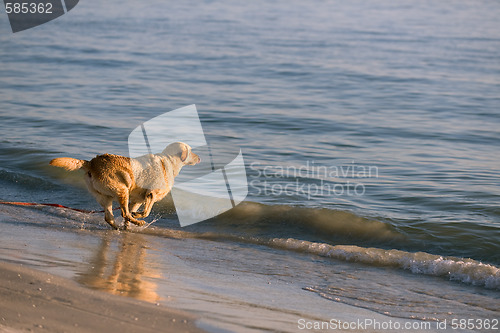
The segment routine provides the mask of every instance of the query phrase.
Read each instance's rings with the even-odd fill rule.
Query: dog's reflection
[[[161,276],[159,272],[149,265],[146,257],[147,251],[147,242],[143,235],[128,232],[117,235],[114,233],[105,233],[102,238],[101,243],[95,254],[88,262],[89,266],[88,270],[80,275],[79,282],[90,287],[109,292],[113,294],[131,297],[142,300],[155,303],[160,300],[160,296],[156,293],[157,285],[153,280]]]

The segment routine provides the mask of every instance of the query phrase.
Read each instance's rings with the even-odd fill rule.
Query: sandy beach
[[[165,307],[129,298],[112,295],[88,289],[80,286],[76,282],[19,265],[0,262],[0,274],[2,282],[0,289],[0,332],[18,332],[23,331],[46,332],[188,332],[202,332],[194,324],[195,318],[191,315]]]
[[[212,332],[293,332],[314,330],[314,325],[345,323],[355,332],[399,331],[393,328],[414,325],[425,332],[446,330],[436,329],[437,320],[413,320],[409,315],[425,315],[431,311],[441,316],[443,312],[456,307],[455,301],[436,301],[436,297],[412,297],[406,286],[411,285],[416,290],[432,290],[434,294],[454,295],[483,306],[464,305],[453,314],[462,317],[474,311],[476,316],[491,317],[495,315],[495,299],[465,294],[461,287],[434,279],[402,273],[391,275],[391,284],[384,287],[381,283],[385,277],[378,269],[336,261],[319,257],[312,260],[310,255],[263,247],[250,249],[253,258],[249,258],[248,245],[191,238],[184,232],[185,238],[173,238],[173,229],[146,229],[150,232],[117,232],[99,229],[90,216],[81,228],[82,213],[73,213],[55,208],[31,208],[3,206],[0,212],[0,276],[3,283],[0,288],[0,332],[196,332],[204,330]],[[326,276],[335,277],[331,287],[343,286],[342,291],[356,290],[370,297],[384,294],[399,301],[392,306],[386,303],[382,304],[387,313],[374,309],[365,308],[330,299],[318,282]],[[410,314],[405,318],[390,316],[390,311],[405,311]],[[170,235],[154,234],[167,230]]]

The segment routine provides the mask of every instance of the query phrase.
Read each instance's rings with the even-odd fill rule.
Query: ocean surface
[[[128,134],[147,120],[183,106],[196,104],[207,142],[228,152],[243,152],[250,191],[244,203],[213,219],[181,229],[170,198],[156,204],[145,228],[134,228],[132,232],[110,231],[101,214],[83,213],[58,207],[0,205],[0,259],[25,264],[70,278],[88,287],[192,311],[202,318],[201,327],[215,332],[301,331],[299,321],[352,320],[361,317],[430,323],[450,322],[454,319],[497,320],[500,316],[500,46],[500,3],[495,1],[221,1],[110,1],[81,1],[70,13],[36,28],[13,34],[5,14],[0,14],[0,201],[54,203],[84,210],[101,210],[86,189],[81,172],[72,173],[47,165],[52,158],[65,156],[87,159],[102,153],[128,155]]]

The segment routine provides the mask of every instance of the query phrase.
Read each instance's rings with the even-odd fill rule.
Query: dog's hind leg
[[[145,221],[135,219],[131,214],[129,210],[129,193],[127,188],[123,188],[119,190],[118,195],[118,201],[120,205],[121,212],[124,219],[124,229],[127,230],[129,226],[129,222],[131,222],[139,226],[145,225]]]
[[[105,214],[105,220],[110,226],[116,230],[119,228],[116,226],[112,210],[112,206],[113,198],[111,197],[96,193],[94,193],[96,199],[100,205],[104,208]]]

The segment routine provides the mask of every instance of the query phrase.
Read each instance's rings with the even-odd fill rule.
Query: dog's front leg
[[[137,212],[140,207],[142,204],[142,202],[130,202],[129,206],[129,210],[133,217],[137,218],[142,216],[143,215]]]
[[[155,194],[152,192],[151,192],[147,194],[145,202],[143,211],[141,215],[142,218],[147,217],[148,217],[152,209],[153,205],[155,202]]]

